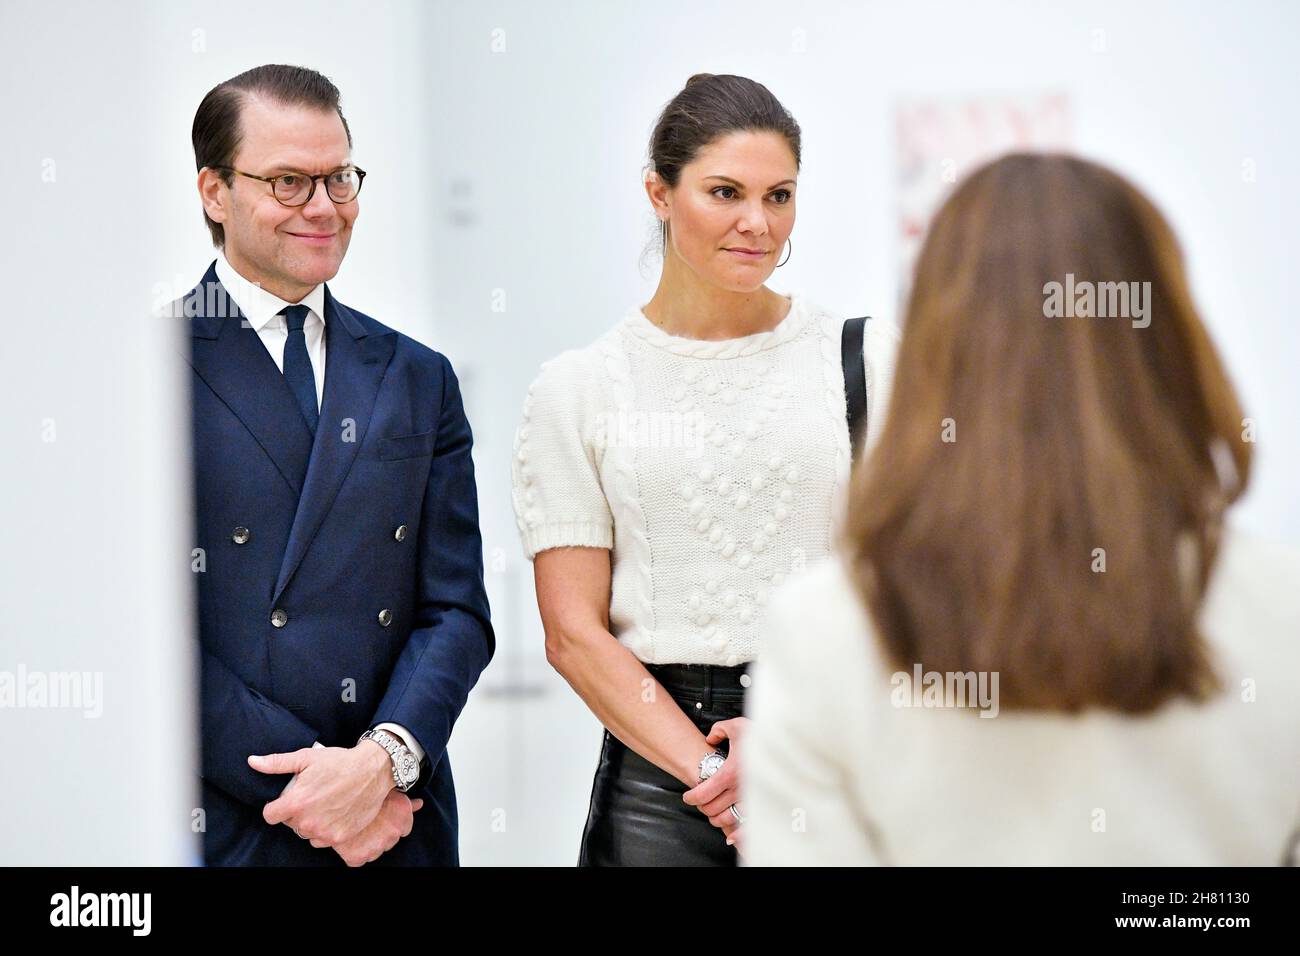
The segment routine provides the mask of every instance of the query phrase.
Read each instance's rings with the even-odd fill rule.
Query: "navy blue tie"
[[[283,373],[312,435],[316,433],[318,418],[318,411],[315,378],[305,342],[303,327],[310,309],[306,305],[291,305],[281,313],[287,318],[288,333],[283,356]]]

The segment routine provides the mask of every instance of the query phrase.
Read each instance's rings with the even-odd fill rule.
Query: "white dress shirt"
[[[282,373],[284,366],[284,350],[288,335],[287,320],[282,312],[294,303],[286,301],[245,279],[233,268],[223,254],[217,258],[216,269],[218,278],[254,330]],[[326,339],[324,333],[324,284],[313,288],[299,303],[311,309],[302,327],[315,381],[318,411],[322,405],[326,352]]]
[[[221,253],[217,258],[216,271],[219,281],[255,331],[282,374],[284,366],[284,351],[288,333],[287,320],[281,312],[294,304],[278,297],[240,275]],[[324,284],[318,284],[299,301],[310,309],[303,328],[307,350],[314,376],[318,411],[322,405],[326,358],[326,346],[324,310]],[[407,745],[418,761],[423,761],[424,750],[411,733],[399,724],[387,722],[376,725],[375,730],[387,730],[397,736]]]

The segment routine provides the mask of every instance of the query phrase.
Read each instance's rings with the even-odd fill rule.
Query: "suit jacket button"
[[[406,525],[404,524],[397,527],[394,534],[395,540],[401,543],[406,538],[408,529]]]
[[[390,609],[385,608],[380,611],[378,615],[378,620],[381,626],[387,627],[391,624],[392,616]]]
[[[232,533],[232,539],[235,544],[242,545],[248,542],[251,536],[248,528],[241,526],[237,526]]]
[[[271,622],[274,627],[278,628],[282,628],[287,624],[288,616],[284,610],[277,608],[271,613]]]

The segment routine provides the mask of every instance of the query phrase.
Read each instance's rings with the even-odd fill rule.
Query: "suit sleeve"
[[[201,656],[201,689],[202,777],[236,799],[258,807],[279,797],[289,779],[287,775],[262,774],[247,764],[248,755],[288,752],[312,746],[320,734],[294,714],[250,687],[219,658],[204,649]]]
[[[443,367],[441,412],[425,495],[418,539],[417,597],[413,630],[397,660],[385,692],[369,726],[391,721],[407,729],[424,751],[420,777],[412,789],[423,789],[442,758],[454,725],[471,690],[494,652],[495,643],[483,577],[483,560],[472,452],[472,433],[464,412],[458,381],[448,361],[439,355]]]

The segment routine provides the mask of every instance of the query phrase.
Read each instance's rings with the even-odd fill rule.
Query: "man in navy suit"
[[[453,370],[445,357],[336,300],[325,284],[341,266],[359,209],[357,195],[365,174],[351,163],[351,138],[334,84],[314,70],[265,65],[223,83],[206,95],[194,119],[193,137],[204,216],[221,253],[196,288],[176,304],[190,322],[198,566],[204,850],[209,865],[458,864],[457,806],[446,746],[457,716],[495,647],[485,590],[469,427]]]

